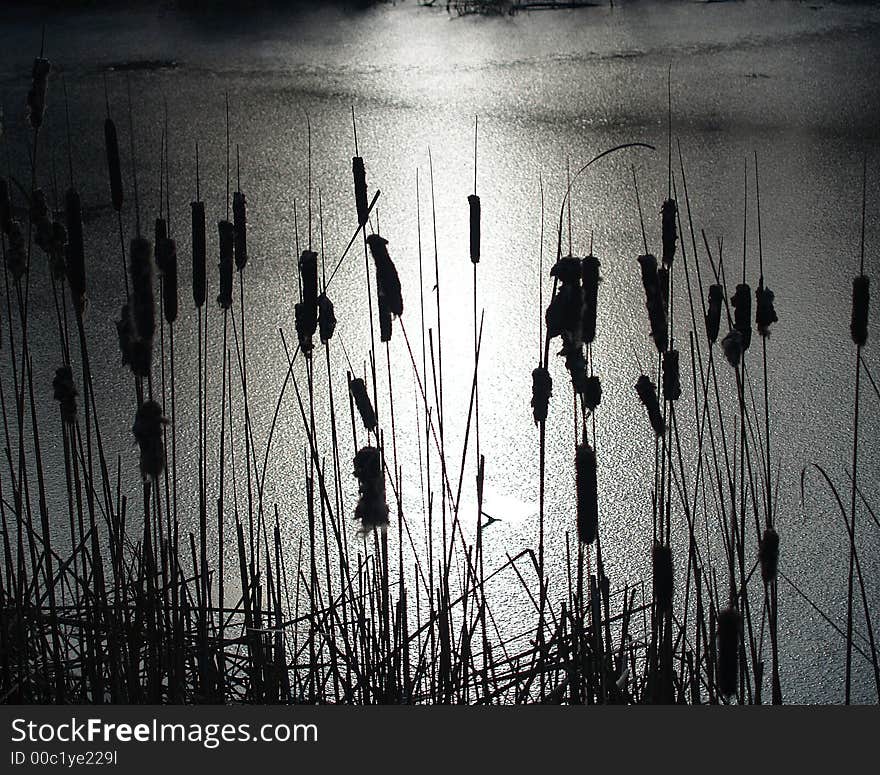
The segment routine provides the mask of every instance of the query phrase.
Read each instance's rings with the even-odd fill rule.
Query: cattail
[[[121,356],[121,362],[123,366],[132,365],[132,355],[131,348],[133,336],[129,303],[124,303],[121,309],[120,318],[115,322]]]
[[[668,318],[669,304],[670,278],[670,268],[664,265],[658,268],[657,274],[661,297],[663,304],[663,310]]]
[[[545,315],[548,337],[562,336],[567,343],[579,344],[582,340],[582,321],[584,310],[584,295],[580,284],[581,278],[581,262],[576,256],[564,256],[550,269],[550,275],[557,278],[559,286],[549,304]]]
[[[737,285],[735,293],[731,300],[732,305],[734,308],[734,328],[740,332],[742,336],[742,348],[744,353],[750,346],[752,332],[751,323],[751,292],[748,284],[742,283]]]
[[[641,276],[646,298],[646,307],[648,312],[651,334],[657,349],[661,353],[667,349],[668,343],[668,326],[664,301],[657,269],[657,262],[655,256],[648,254],[637,257],[641,270]]]
[[[655,541],[652,548],[653,584],[654,597],[660,611],[668,612],[672,611],[672,606],[674,591],[672,554],[671,547]]]
[[[80,315],[84,311],[86,294],[85,259],[81,204],[79,194],[72,188],[65,193],[65,219],[67,235],[66,267],[68,282],[74,307]]]
[[[662,362],[662,382],[664,401],[675,401],[679,399],[681,395],[680,373],[679,360],[679,352],[676,350],[669,350],[663,353]]]
[[[137,377],[145,379],[150,376],[152,361],[152,340],[145,340],[137,338],[133,338],[130,342],[130,365],[132,373]]]
[[[765,287],[762,278],[756,290],[756,326],[761,336],[766,337],[770,335],[770,326],[779,320],[778,319],[774,306],[775,295],[773,291]]]
[[[337,322],[335,314],[334,305],[324,292],[318,296],[317,303],[319,313],[318,322],[320,337],[322,344],[329,342],[334,333]]]
[[[601,382],[598,376],[592,375],[587,378],[583,394],[584,403],[590,411],[594,411],[601,404],[602,392]]]
[[[585,439],[576,449],[576,461],[577,527],[580,541],[585,544],[591,544],[596,538],[598,526],[598,499],[597,476],[597,463],[595,451]]]
[[[653,382],[648,376],[643,374],[638,379],[635,386],[638,396],[640,400],[646,408],[651,426],[655,433],[658,437],[664,435],[664,421],[659,406],[656,390]]]
[[[12,206],[9,186],[8,181],[4,178],[0,178],[0,229],[4,234],[8,235],[11,227],[12,219]]]
[[[314,332],[313,321],[314,317],[313,312],[304,302],[299,302],[294,305],[295,321],[295,325],[300,349],[306,357],[310,357],[312,352],[313,346],[312,336]]]
[[[583,395],[586,389],[587,377],[587,365],[584,354],[583,345],[572,343],[566,343],[563,348],[562,352],[565,356],[566,367],[569,371],[574,392],[578,395]]]
[[[759,544],[759,556],[762,578],[765,584],[770,583],[776,579],[778,569],[779,553],[779,536],[776,530],[772,527],[767,527]]]
[[[721,611],[718,616],[717,635],[717,646],[718,684],[720,692],[725,696],[730,696],[736,694],[738,681],[739,643],[741,623],[741,616],[734,607],[730,606]]]
[[[70,365],[64,365],[56,370],[52,385],[54,397],[59,403],[62,421],[68,424],[76,423],[77,409],[76,399],[78,394],[74,384],[72,371]]]
[[[362,227],[367,223],[369,208],[367,196],[367,188],[364,161],[362,157],[357,156],[352,158],[352,165],[354,184],[354,191],[356,208],[359,226]]]
[[[9,232],[9,245],[7,251],[7,263],[9,270],[15,281],[19,281],[27,270],[27,250],[25,242],[25,237],[19,220],[13,220]]]
[[[581,263],[581,275],[583,298],[583,310],[581,326],[583,343],[590,344],[595,340],[598,297],[598,287],[600,280],[600,260],[591,254],[585,257]]]
[[[65,254],[67,242],[67,233],[64,225],[57,221],[52,222],[52,230],[48,254],[50,269],[53,277],[56,281],[60,281],[65,275],[66,270],[65,263]]]
[[[722,346],[725,356],[733,368],[738,368],[744,350],[743,343],[743,338],[741,332],[735,329],[731,329],[731,331],[726,335],[722,341]]]
[[[167,222],[162,218],[155,219],[154,234],[154,245],[156,266],[160,274],[164,273],[164,265],[167,260],[167,245],[168,235]]]
[[[349,378],[349,389],[365,428],[368,431],[375,431],[377,426],[377,419],[368,393],[363,379],[359,378]]]
[[[304,354],[309,355],[313,347],[312,338],[317,330],[318,322],[318,291],[317,254],[309,250],[304,250],[301,255],[298,264],[301,281],[302,293],[302,301],[295,306],[295,318],[300,347]]]
[[[315,324],[312,330],[313,334],[317,327],[318,301],[318,272],[317,253],[309,250],[304,250],[300,257],[298,265],[301,280],[302,290],[302,301],[309,309],[314,311],[315,319]]]
[[[192,293],[194,303],[197,309],[205,304],[207,293],[206,262],[207,258],[206,251],[206,220],[204,202],[194,200],[191,204],[192,261]]]
[[[549,402],[552,391],[552,379],[547,369],[542,366],[538,366],[532,372],[532,394],[531,405],[533,409],[533,414],[535,425],[546,421],[548,414]]]
[[[400,282],[396,268],[388,253],[387,247],[388,241],[375,233],[366,238],[375,263],[377,279],[378,293],[386,298],[390,314],[400,317],[403,312],[403,302]]]
[[[666,199],[661,207],[662,239],[662,263],[666,266],[671,266],[675,255],[677,238],[677,226],[676,219],[678,210],[676,200],[672,199]]]
[[[114,121],[108,117],[104,122],[105,145],[112,204],[114,210],[119,213],[123,207],[124,197],[122,183],[121,167],[117,133]]]
[[[132,290],[131,305],[131,312],[135,337],[142,340],[151,341],[155,332],[155,316],[153,286],[152,269],[150,258],[151,246],[148,240],[142,237],[136,237],[131,241],[129,265],[129,272]]]
[[[233,195],[234,250],[235,262],[238,272],[244,269],[248,260],[247,245],[246,197],[242,192],[236,191]]]
[[[390,342],[392,335],[392,316],[388,304],[387,298],[380,294],[378,297],[377,311],[380,325],[380,342]]]
[[[50,60],[38,56],[34,61],[32,72],[32,84],[27,96],[28,116],[31,127],[36,130],[42,125],[45,109],[49,74],[51,67]]]
[[[468,195],[469,211],[469,230],[470,256],[471,262],[475,264],[479,263],[480,257],[481,215],[480,197],[475,194]]]
[[[388,523],[389,512],[385,497],[385,484],[380,450],[375,447],[367,446],[360,449],[354,457],[354,476],[359,480],[359,499],[355,509],[355,518],[361,521],[361,531],[365,534],[374,528]]]
[[[165,456],[162,438],[162,429],[169,422],[163,414],[162,408],[154,400],[147,400],[138,407],[132,431],[138,444],[140,453],[140,470],[145,481],[154,481],[160,476],[164,468]]]
[[[868,334],[869,288],[869,278],[863,274],[854,278],[853,283],[851,325],[851,335],[855,345],[862,346],[866,343]]]
[[[714,284],[709,287],[708,296],[708,308],[705,318],[707,335],[710,346],[715,344],[719,334],[721,315],[721,310],[723,299],[723,290],[721,284]]]
[[[163,281],[162,285],[164,314],[166,322],[170,325],[176,321],[178,314],[178,274],[176,244],[174,239],[166,239],[164,251]]]
[[[234,224],[226,220],[218,221],[220,259],[219,266],[219,287],[218,302],[222,309],[227,310],[232,306],[232,293],[234,257]]]

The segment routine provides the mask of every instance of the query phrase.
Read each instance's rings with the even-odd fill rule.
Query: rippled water
[[[355,228],[350,179],[352,105],[371,190],[380,189],[379,220],[404,284],[404,324],[421,368],[418,244],[420,222],[427,324],[436,333],[428,149],[433,160],[447,442],[453,479],[457,482],[473,365],[473,310],[466,199],[473,187],[473,122],[479,116],[478,192],[484,209],[478,307],[486,312],[480,363],[480,446],[486,460],[486,511],[502,519],[484,532],[488,568],[534,542],[537,528],[537,436],[530,418],[530,373],[537,356],[541,180],[547,205],[544,269],[552,256],[567,159],[574,169],[605,148],[633,140],[656,144],[658,152],[632,151],[608,157],[577,181],[573,191],[572,248],[583,255],[593,237],[603,274],[595,364],[605,391],[598,419],[602,527],[613,584],[646,578],[651,532],[650,492],[654,447],[631,385],[652,357],[635,256],[643,251],[629,164],[636,164],[651,245],[659,245],[659,206],[666,193],[666,72],[672,64],[675,137],[681,142],[696,228],[704,228],[712,246],[723,236],[729,281],[739,273],[742,253],[743,163],[756,151],[760,160],[765,272],[781,318],[768,345],[775,457],[779,462],[778,517],[785,573],[837,620],[845,614],[847,544],[842,523],[813,475],[801,504],[801,470],[820,462],[847,491],[854,355],[848,331],[850,282],[858,260],[861,153],[877,158],[880,88],[875,75],[880,47],[880,8],[865,3],[630,3],[604,8],[461,19],[411,3],[359,11],[340,8],[251,14],[247,19],[166,9],[59,13],[47,18],[47,54],[64,74],[70,98],[74,173],[89,211],[89,331],[100,384],[100,410],[109,448],[119,453],[135,494],[136,456],[129,433],[134,407],[130,381],[119,366],[113,323],[124,295],[114,219],[108,205],[101,128],[104,115],[102,73],[108,65],[135,62],[165,63],[108,75],[112,108],[126,143],[125,91],[131,79],[143,218],[156,216],[163,100],[167,99],[173,231],[184,267],[189,254],[188,203],[194,196],[194,145],[199,142],[209,223],[225,216],[224,92],[229,94],[232,142],[241,148],[241,182],[249,203],[251,261],[247,270],[249,391],[259,459],[286,368],[278,327],[293,340],[297,204],[300,248],[307,242],[307,115],[313,131],[313,244],[318,245],[317,200],[320,193],[327,261],[334,264]],[[786,586],[780,603],[786,699],[841,700],[843,660],[837,635]],[[573,529],[572,428],[564,368],[557,358],[548,440],[548,553],[561,599],[565,533]],[[265,503],[278,503],[292,553],[303,533],[303,437],[298,409],[288,393],[269,459]],[[21,109],[42,18],[14,10],[0,29],[0,84],[13,167],[26,160]],[[390,347],[398,459],[403,470],[405,506],[418,538],[422,501],[415,380],[399,326]],[[196,316],[188,300],[188,268],[181,278],[181,318],[175,332],[181,481],[193,481]],[[355,249],[331,287],[346,351],[359,372],[370,351],[363,254]],[[878,503],[878,400],[870,394],[864,404],[861,482],[870,503]],[[45,357],[34,374],[52,418],[48,386],[58,353],[53,308],[45,302],[31,331]],[[59,178],[66,182],[60,78],[52,79],[49,126]],[[874,272],[880,192],[875,160],[868,181],[868,273]],[[863,558],[872,599],[880,597],[877,531],[865,521]],[[62,452],[45,439],[54,497],[63,492]],[[757,243],[752,192],[747,252],[749,282],[757,284]],[[689,315],[679,273],[678,338],[686,362]],[[317,412],[326,417],[326,364],[316,358]],[[381,416],[389,409],[386,355],[377,357]],[[692,441],[693,407],[689,367],[680,412]],[[219,381],[219,317],[212,306],[213,391]],[[345,358],[336,344],[331,371],[337,393],[344,391]],[[521,609],[506,603],[503,588],[492,606],[514,628]],[[465,499],[474,500],[473,445],[463,475]],[[868,673],[859,662],[859,699],[872,698]],[[32,279],[35,298],[49,299],[44,271]],[[340,444],[347,459],[352,441],[346,412]],[[44,188],[51,188],[49,150],[42,150]],[[874,322],[865,358],[876,368]],[[728,399],[735,388],[726,369],[720,373]],[[183,522],[193,488],[181,488]],[[236,482],[239,508],[246,508],[245,484]]]

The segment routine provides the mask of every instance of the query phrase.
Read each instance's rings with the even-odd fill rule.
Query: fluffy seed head
[[[706,314],[706,328],[708,340],[710,345],[715,345],[719,334],[723,296],[723,290],[721,284],[714,284],[709,287],[708,296],[708,308]]]
[[[164,469],[165,459],[162,437],[162,431],[168,420],[164,415],[161,407],[155,401],[147,400],[138,408],[132,430],[139,447],[140,455],[140,470],[145,481],[153,481],[159,477]]]
[[[552,391],[552,379],[547,369],[542,366],[538,366],[532,372],[532,394],[531,405],[533,409],[533,414],[535,425],[546,421],[548,414],[549,402]]]
[[[655,386],[651,379],[646,375],[642,374],[638,379],[635,386],[638,396],[640,400],[646,408],[651,426],[657,437],[664,435],[664,424],[663,417],[660,410]]]

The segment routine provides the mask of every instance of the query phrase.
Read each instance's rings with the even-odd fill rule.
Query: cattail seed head
[[[656,257],[650,254],[637,257],[641,270],[641,274],[652,337],[658,352],[662,353],[668,348],[668,325],[665,304],[658,274]]]
[[[718,616],[717,633],[717,642],[718,688],[723,695],[728,697],[733,695],[737,692],[739,657],[739,640],[742,621],[739,613],[734,607],[730,606],[721,611]]]
[[[308,359],[310,357],[313,349],[314,317],[313,310],[308,307],[304,302],[297,302],[294,307],[295,326],[298,338],[299,348]]]
[[[360,378],[353,378],[349,377],[349,389],[364,426],[367,431],[375,431],[377,424],[377,419],[364,380]]]
[[[85,307],[86,292],[85,259],[81,204],[79,194],[73,189],[69,189],[65,195],[65,220],[67,235],[66,268],[68,282],[74,307],[80,315]]]
[[[373,233],[366,239],[374,260],[377,282],[378,310],[380,325],[381,341],[386,342],[390,340],[392,331],[392,315],[400,316],[403,311],[403,302],[400,282],[396,268],[387,251],[387,240]]]
[[[206,220],[204,203],[200,201],[192,201],[191,206],[192,261],[192,292],[194,304],[197,308],[202,307],[206,301],[207,291],[206,265],[207,261],[206,246]]]
[[[598,526],[598,507],[597,462],[595,452],[586,440],[577,446],[575,460],[576,471],[577,523],[578,533],[580,541],[585,544],[591,544],[596,538]]]
[[[120,212],[124,202],[120,158],[117,133],[115,124],[109,116],[104,123],[105,145],[112,205],[115,212]]]
[[[64,365],[56,370],[52,385],[54,397],[59,403],[62,420],[68,424],[76,423],[77,409],[76,399],[78,394],[74,384],[72,371],[70,365]]]
[[[165,239],[164,260],[162,289],[163,297],[163,309],[166,322],[170,325],[176,321],[178,314],[178,265],[175,239]]]
[[[759,556],[762,578],[765,584],[770,583],[775,580],[778,572],[779,552],[779,536],[776,530],[772,527],[767,527],[759,544]]]
[[[672,610],[674,587],[673,565],[671,547],[655,541],[652,548],[653,585],[654,597],[660,611],[668,612]]]
[[[851,326],[851,335],[855,345],[862,346],[867,342],[868,332],[869,290],[869,278],[863,274],[853,279]]]
[[[595,375],[587,377],[583,394],[584,402],[587,407],[590,411],[594,411],[600,405],[602,396],[602,390],[600,378]]]
[[[582,323],[584,312],[584,294],[581,284],[581,260],[574,256],[564,256],[550,269],[550,275],[557,278],[559,284],[554,295],[549,304],[545,314],[548,337],[562,336],[564,348],[578,348],[582,342]]]
[[[594,341],[596,333],[597,307],[598,301],[598,288],[600,280],[600,262],[598,258],[592,255],[588,255],[581,261],[581,277],[583,297],[583,309],[581,327],[583,343],[589,344]]]
[[[535,425],[546,421],[548,414],[549,402],[552,391],[552,379],[547,369],[542,366],[538,366],[532,372],[532,394],[531,405],[533,409],[533,414]]]
[[[363,227],[367,223],[368,219],[369,208],[367,196],[367,188],[364,161],[362,157],[357,156],[352,158],[352,165],[354,184],[354,190],[356,209],[359,227]]]
[[[662,383],[664,400],[669,401],[675,401],[679,399],[681,395],[680,373],[679,360],[679,352],[676,350],[669,350],[663,353],[662,362]]]
[[[570,374],[571,381],[574,392],[578,395],[583,395],[586,389],[587,379],[587,365],[583,349],[583,345],[565,342],[562,352],[564,354],[566,366]]]
[[[655,386],[649,376],[642,374],[638,379],[635,386],[638,396],[640,400],[646,408],[651,426],[657,437],[664,435],[665,430],[663,417],[660,410]]]
[[[131,302],[131,312],[135,337],[145,341],[152,341],[155,331],[155,315],[153,285],[152,266],[150,258],[151,250],[150,242],[142,237],[135,237],[131,242],[129,264],[129,273],[132,291]]]
[[[319,313],[318,322],[321,344],[325,344],[330,341],[334,333],[337,322],[335,314],[334,305],[324,292],[318,296],[317,303]]]
[[[152,340],[145,340],[137,338],[133,338],[130,342],[129,350],[130,356],[130,364],[131,370],[134,375],[143,379],[147,379],[150,375],[152,362]]]
[[[247,217],[246,198],[243,192],[236,191],[233,195],[234,252],[235,262],[238,272],[244,269],[248,261],[247,242]]]
[[[744,353],[749,348],[752,334],[751,321],[751,291],[748,284],[742,283],[738,284],[734,295],[731,299],[732,306],[734,307],[734,328],[740,332],[742,336],[742,348]]]
[[[302,292],[302,303],[313,312],[315,320],[311,331],[312,335],[317,328],[318,300],[318,258],[317,253],[309,250],[304,250],[300,256],[298,266],[301,280]]]
[[[732,367],[737,368],[740,363],[744,349],[743,344],[743,337],[740,331],[731,328],[731,331],[726,335],[722,341],[722,347],[725,356]]]
[[[138,444],[140,453],[140,470],[145,481],[154,481],[159,477],[164,469],[165,461],[165,455],[162,434],[163,428],[168,422],[160,406],[155,401],[147,400],[138,407],[132,431]]]
[[[677,238],[677,226],[676,219],[678,210],[676,200],[672,199],[666,199],[661,208],[662,238],[662,263],[666,266],[671,266],[675,255]]]
[[[318,301],[317,254],[309,250],[304,250],[299,259],[298,266],[302,291],[302,301],[295,305],[295,322],[301,350],[306,356],[310,356],[313,346],[313,337],[318,327]]]
[[[358,451],[354,458],[354,475],[359,481],[359,499],[355,509],[355,518],[361,522],[361,533],[366,534],[376,527],[387,525],[389,512],[385,497],[385,484],[380,449],[370,446],[365,446]]]
[[[390,313],[399,317],[403,312],[403,304],[401,286],[396,268],[388,253],[387,247],[388,241],[378,235],[374,234],[366,238],[375,263],[379,293],[386,297]]]
[[[470,257],[472,263],[477,264],[480,260],[481,217],[481,209],[480,198],[475,194],[468,195],[469,211],[469,235]]]
[[[9,270],[16,282],[20,280],[27,270],[27,251],[24,234],[19,220],[13,220],[10,227],[9,234],[9,243],[6,256]]]
[[[34,61],[32,71],[32,84],[27,96],[28,118],[32,128],[39,129],[43,121],[46,104],[48,78],[51,68],[50,60],[38,56]]]
[[[708,308],[706,314],[706,330],[708,339],[710,346],[715,344],[719,335],[723,297],[723,290],[721,284],[714,284],[709,287],[708,296]]]
[[[766,337],[770,335],[770,326],[778,320],[774,305],[775,295],[773,291],[763,285],[763,279],[756,289],[756,326],[761,336]]]
[[[218,221],[219,241],[219,284],[218,303],[222,309],[227,310],[232,306],[232,293],[234,258],[234,224],[226,220]]]

